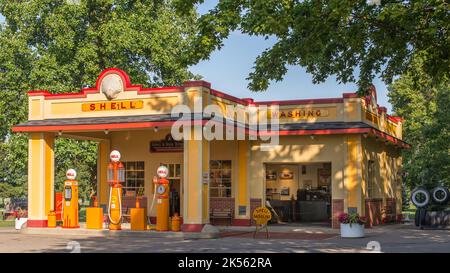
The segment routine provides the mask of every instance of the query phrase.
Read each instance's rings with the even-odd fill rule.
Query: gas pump
[[[62,228],[79,228],[78,217],[78,182],[79,181],[75,180],[77,174],[74,169],[69,169],[66,173],[67,180],[64,181],[64,187],[63,192],[64,192],[62,209],[63,223]]]
[[[122,210],[122,187],[121,183],[125,182],[124,167],[120,161],[121,155],[117,150],[113,150],[110,154],[110,159],[111,161],[108,166],[107,180],[110,185],[110,190],[108,210],[108,214],[110,222],[109,227],[110,230],[121,230]]]
[[[157,185],[156,190],[157,206],[157,210],[156,231],[169,231],[169,191],[170,193],[169,186],[169,182],[166,178],[168,174],[168,168],[164,166],[160,166],[157,170],[157,174],[159,178],[156,182]]]

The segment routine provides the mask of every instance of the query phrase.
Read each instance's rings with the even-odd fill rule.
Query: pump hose
[[[64,204],[65,200],[64,195],[62,201],[63,199],[63,201],[61,205],[61,213],[62,227],[64,227]]]
[[[122,206],[121,198],[120,194],[118,194],[119,198],[119,202],[120,216],[118,221],[116,222],[112,220],[110,212],[111,204],[111,200],[113,187],[111,185],[110,190],[109,200],[108,211],[108,215],[109,219],[112,224],[117,225],[119,224],[122,216]]]
[[[156,190],[157,184],[154,184],[154,193],[153,198],[150,209],[150,213],[151,213],[153,208],[156,197]]]

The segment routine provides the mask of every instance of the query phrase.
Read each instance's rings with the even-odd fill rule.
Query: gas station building
[[[182,231],[200,231],[205,224],[213,222],[214,211],[227,210],[232,212],[231,225],[252,225],[252,211],[257,207],[264,206],[269,202],[283,221],[323,222],[332,227],[339,227],[337,217],[341,212],[354,211],[369,218],[369,225],[376,225],[387,219],[395,219],[401,212],[402,163],[401,150],[409,145],[402,140],[402,118],[388,115],[386,109],[377,104],[375,87],[369,96],[361,97],[354,93],[345,93],[336,98],[257,102],[251,99],[237,98],[211,88],[211,84],[204,81],[187,81],[182,86],[147,88],[133,83],[124,71],[112,67],[99,74],[95,87],[84,89],[77,93],[53,94],[45,90],[29,91],[29,121],[14,126],[13,131],[29,134],[28,157],[28,227],[47,227],[47,214],[54,206],[54,142],[57,137],[96,141],[98,145],[97,195],[100,204],[107,205],[108,199],[107,167],[111,150],[120,150],[125,167],[126,181],[123,195],[132,196],[141,191],[147,198],[147,215],[154,218],[156,209],[150,210],[154,189],[152,180],[159,165],[165,165],[170,169],[168,178],[179,195],[179,211],[183,222]],[[223,109],[228,105],[241,107],[277,105],[280,125],[277,131],[280,143],[268,151],[260,149],[262,140],[173,140],[170,127],[178,120],[171,116],[171,109],[177,105],[185,105],[193,109],[194,100],[202,97],[203,105],[214,104]],[[201,115],[194,121],[203,124],[208,120]],[[253,132],[246,127],[247,136]]]

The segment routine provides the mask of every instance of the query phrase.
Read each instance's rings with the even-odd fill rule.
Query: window
[[[375,178],[375,162],[372,160],[368,160],[367,177],[367,187],[366,185],[367,197],[370,198],[375,198],[375,185],[376,187]]]
[[[126,196],[130,196],[143,195],[144,191],[144,184],[145,170],[143,161],[130,161],[124,162],[125,172],[125,182],[123,186],[124,193]]]
[[[169,180],[171,186],[177,183],[179,184],[181,179],[181,164],[169,164],[163,163],[159,165],[162,165],[168,167],[169,173],[166,179]]]
[[[231,177],[232,173],[231,160],[211,160],[210,163],[210,197],[231,197]]]

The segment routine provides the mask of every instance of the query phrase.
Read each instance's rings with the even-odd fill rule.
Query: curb
[[[79,228],[79,229],[46,228],[27,228],[20,229],[20,233],[24,234],[33,235],[48,235],[77,236],[84,236],[107,237],[125,237],[154,238],[166,238],[189,239],[212,239],[219,238],[219,233],[193,232],[174,232],[170,231],[166,232],[148,231],[140,231],[122,230],[118,231],[102,230],[95,230]]]

